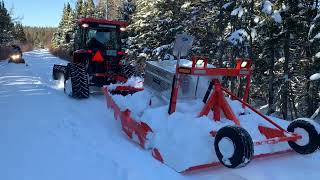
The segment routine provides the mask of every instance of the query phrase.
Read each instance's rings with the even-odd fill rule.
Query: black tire
[[[318,149],[320,149],[320,133],[318,136]]]
[[[236,126],[228,126],[221,128],[217,133],[215,137],[214,147],[216,152],[216,154],[220,162],[225,166],[229,168],[238,168],[246,166],[251,160],[254,154],[254,147],[252,139],[248,132],[244,129],[240,127]],[[224,158],[222,153],[222,149],[220,149],[219,144],[223,139],[227,139],[228,141],[232,142],[234,150],[232,154],[228,158]]]
[[[290,123],[290,124],[287,129],[288,132],[296,132],[294,131],[298,128],[305,130],[308,134],[309,138],[309,141],[304,145],[297,143],[300,141],[288,141],[289,146],[295,151],[300,154],[310,154],[314,152],[318,149],[319,144],[318,133],[315,126],[310,122],[306,120],[299,119]]]
[[[67,93],[69,96],[80,99],[88,98],[90,93],[89,90],[89,85],[87,72],[85,66],[81,64],[73,64],[69,63],[67,68],[67,72],[68,76],[66,80],[65,78],[65,84],[64,91],[67,92],[66,89],[66,81],[71,82],[69,93]],[[70,81],[67,80],[71,79],[70,80]]]
[[[65,78],[67,78],[66,75],[67,74],[66,72],[66,68],[68,67],[61,65],[54,65],[53,68],[52,73],[52,77],[54,80],[58,80],[63,76],[65,76]]]

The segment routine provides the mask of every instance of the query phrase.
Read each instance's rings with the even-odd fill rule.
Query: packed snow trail
[[[293,154],[289,156],[270,158],[266,160],[253,160],[247,167],[233,170],[222,167],[186,174],[180,174],[153,159],[149,152],[143,150],[137,145],[129,141],[122,133],[118,122],[114,120],[112,112],[106,109],[105,99],[102,93],[93,93],[89,99],[83,100],[76,100],[66,96],[60,83],[51,79],[52,67],[54,63],[66,64],[66,62],[55,57],[45,50],[37,50],[23,54],[28,66],[21,64],[9,64],[5,61],[0,62],[0,156],[0,179],[9,180],[58,180],[67,180],[74,179],[87,180],[91,179],[100,180],[112,179],[119,180],[152,180],[163,179],[184,180],[249,179],[318,179],[320,175],[319,169],[320,159],[320,153],[304,156]]]

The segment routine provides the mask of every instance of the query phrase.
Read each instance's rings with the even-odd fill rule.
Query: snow
[[[223,5],[224,10],[225,9],[226,9],[235,2],[229,2]]]
[[[181,7],[182,9],[186,9],[186,8],[190,7],[191,3],[192,2],[185,2]]]
[[[243,10],[242,6],[241,6],[237,8],[232,11],[231,14],[233,16],[239,16],[237,17],[241,18],[244,12],[244,8]]]
[[[178,180],[197,180],[246,179],[253,180],[274,179],[278,180],[287,179],[319,179],[320,175],[318,168],[320,156],[320,152],[310,155],[302,156],[294,153],[287,156],[279,156],[262,160],[255,160],[244,168],[233,170],[224,168],[210,169],[193,173],[181,174],[153,159],[150,153],[140,148],[125,137],[121,131],[118,121],[114,120],[112,111],[106,109],[105,98],[102,93],[92,93],[90,98],[85,100],[76,100],[66,96],[58,81],[53,81],[51,77],[51,69],[54,63],[63,64],[67,62],[54,57],[46,50],[36,50],[25,54],[25,59],[29,66],[9,64],[5,61],[0,61],[0,102],[2,106],[0,110],[1,117],[0,122],[0,160],[0,179],[9,180],[58,180],[68,180],[72,179],[85,180],[91,179],[100,180],[110,179],[123,180],[137,180],[146,179],[159,180],[163,179]],[[183,114],[178,114],[171,117],[177,121],[168,122],[168,126],[162,127],[169,130],[176,128],[175,123],[184,125],[188,122],[196,127],[203,127],[208,125],[208,131],[213,122],[204,118],[194,119],[185,119]],[[184,135],[191,138],[197,129],[193,128],[192,132],[183,131]],[[195,149],[192,156],[200,154],[204,151]],[[180,111],[198,106],[182,106]],[[165,120],[160,117],[153,117],[152,119]],[[170,135],[178,136],[178,132]],[[201,131],[207,137],[206,133]]]
[[[275,22],[280,23],[278,24],[282,23],[282,18],[279,11],[277,10],[275,10],[272,15],[271,17],[273,18]]]
[[[272,8],[273,4],[268,0],[267,0],[263,2],[262,10],[260,10],[264,13],[268,14],[268,15],[272,14]]]
[[[320,33],[319,33],[313,38],[316,39],[320,39]]]
[[[144,82],[143,78],[142,78],[138,76],[133,76],[129,78],[127,82],[120,84],[112,84],[108,86],[109,91],[110,90],[114,90],[117,86],[128,86],[138,88],[143,88],[143,80]]]
[[[320,73],[315,73],[317,74],[312,74],[314,75],[310,76],[310,80],[314,81],[315,80],[319,80],[320,78]]]
[[[294,133],[301,135],[303,137],[299,140],[295,142],[300,146],[304,146],[308,144],[310,140],[309,140],[310,138],[308,133],[305,129],[301,128],[295,128]]]
[[[167,49],[168,49],[172,48],[172,44],[166,44],[168,45],[163,45],[154,49],[153,52],[155,55],[158,55],[163,51]]]
[[[223,155],[223,160],[229,160],[229,158],[231,158],[234,154],[235,148],[233,143],[232,140],[226,137],[222,138],[218,144],[219,150],[220,150],[222,155]]]
[[[247,30],[242,29],[238,29],[240,30],[237,30],[232,33],[231,34],[228,38],[229,42],[230,42],[235,45],[237,45],[239,42],[240,44],[246,40],[248,40],[249,36],[247,32],[245,31]]]

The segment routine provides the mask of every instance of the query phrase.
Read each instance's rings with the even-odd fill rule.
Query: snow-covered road
[[[184,180],[249,179],[255,180],[274,179],[320,179],[320,153],[304,156],[296,154],[264,160],[255,160],[246,167],[240,169],[232,170],[221,167],[216,169],[209,169],[204,171],[185,174],[180,174],[153,159],[149,152],[143,150],[136,145],[127,140],[120,130],[118,123],[114,120],[111,112],[106,107],[102,93],[94,93],[88,100],[76,100],[66,96],[60,83],[52,80],[51,76],[53,64],[58,63],[65,64],[66,62],[52,56],[45,50],[36,50],[25,54],[25,59],[28,65],[7,64],[6,61],[0,61],[0,179],[7,180],[70,180],[74,179],[81,180],[105,180],[109,179],[120,180],[137,180],[178,179]]]

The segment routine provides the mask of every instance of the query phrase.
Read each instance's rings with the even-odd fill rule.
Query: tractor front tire
[[[296,141],[289,141],[288,143],[291,148],[295,151],[300,154],[310,154],[314,152],[318,149],[319,143],[318,131],[316,129],[315,125],[308,120],[300,119],[298,119],[292,122],[291,122],[287,129],[288,133],[289,132],[295,133],[303,137],[300,139]]]
[[[252,139],[248,132],[244,129],[240,127],[236,126],[225,126],[218,131],[215,137],[214,147],[216,152],[216,154],[220,162],[225,166],[229,168],[238,168],[246,166],[251,160],[253,156],[254,152],[254,147]]]
[[[87,74],[85,66],[81,64],[73,64],[69,63],[67,67],[67,73],[68,75],[66,80],[65,78],[64,87],[64,92],[68,95],[75,98],[79,99],[83,99],[88,98],[90,93],[89,89],[88,74]]]

